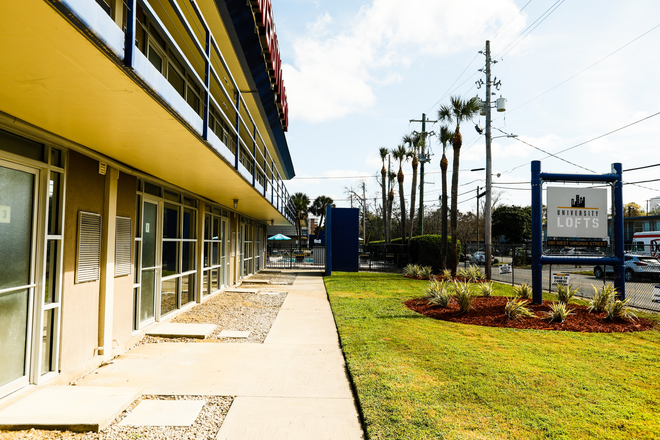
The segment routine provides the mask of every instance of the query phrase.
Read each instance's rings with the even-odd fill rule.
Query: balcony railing
[[[285,217],[293,222],[294,212],[290,197],[274,160],[253,118],[225,59],[196,2],[192,0],[126,0],[122,2],[109,2],[105,0],[61,0],[61,4],[79,19],[107,47],[177,113],[182,120],[225,159]]]

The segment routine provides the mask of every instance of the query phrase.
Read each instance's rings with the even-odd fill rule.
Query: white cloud
[[[331,27],[335,24],[329,14],[325,13],[307,27],[307,34],[293,42],[294,61],[283,66],[290,108],[291,119],[300,119],[310,122],[320,122],[363,111],[376,103],[375,88],[402,81],[406,69],[422,57],[435,57],[453,54],[470,47],[478,48],[501,27],[510,22],[499,38],[506,42],[525,24],[525,14],[518,15],[518,9],[513,0],[432,1],[424,0],[408,0],[403,7],[399,0],[374,0],[371,4],[362,7],[352,23],[333,34]]]

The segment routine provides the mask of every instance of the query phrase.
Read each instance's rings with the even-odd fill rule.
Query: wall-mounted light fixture
[[[238,199],[233,199],[233,207],[234,209],[238,209]]]

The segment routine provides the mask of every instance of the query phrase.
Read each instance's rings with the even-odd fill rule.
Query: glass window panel
[[[166,189],[165,191],[164,189],[164,197],[167,201],[168,200],[176,202],[180,202],[180,195],[177,193],[170,191]]]
[[[177,92],[184,98],[185,92],[185,84],[184,80],[180,74],[176,71],[172,65],[168,63],[168,80]]]
[[[219,240],[219,219],[215,217],[213,219],[213,224],[212,239],[215,240]]]
[[[173,278],[175,279],[163,280],[161,286],[161,315],[164,315],[176,309],[177,309],[177,301],[179,286],[179,278]]]
[[[135,237],[137,238],[141,237],[140,224],[141,226],[141,214],[142,198],[139,194],[136,197],[136,209],[135,218],[136,218],[135,222],[136,226],[135,231]]]
[[[194,301],[195,284],[196,274],[190,274],[182,277],[181,302],[182,306],[191,302]]]
[[[158,197],[161,197],[161,192],[162,190],[160,186],[155,185],[148,182],[144,182],[144,192]]]
[[[44,146],[36,142],[15,135],[6,131],[0,130],[0,150],[1,150],[28,158],[43,162],[44,160]]]
[[[56,148],[51,148],[51,165],[61,168],[63,167],[62,155],[62,151]]]
[[[144,206],[142,228],[142,233],[143,237],[142,244],[142,268],[148,268],[156,266],[156,230],[157,210],[157,206],[151,203],[145,202]]]
[[[203,255],[204,261],[204,267],[210,267],[211,263],[212,243],[208,242],[204,244],[204,257]]]
[[[196,234],[195,232],[196,228],[196,211],[192,209],[188,208],[184,208],[183,219],[183,239],[196,239]]]
[[[182,242],[182,272],[186,272],[188,271],[195,270],[195,256],[196,242]]]
[[[205,217],[205,224],[204,228],[205,234],[204,239],[207,240],[211,240],[212,238],[212,226],[211,228],[212,222],[212,217],[210,214],[206,214]]]
[[[30,269],[31,265],[32,226],[33,191],[34,178],[32,174],[7,168],[0,167],[0,289],[23,286],[31,283]]]
[[[159,53],[150,46],[149,49],[149,53],[148,58],[149,60],[156,69],[157,71],[162,73],[163,67],[163,62],[162,58]]]
[[[225,275],[225,259],[224,254],[221,259],[221,265],[219,270],[220,274],[220,283],[222,287],[227,286],[227,283]]]
[[[61,233],[60,228],[60,185],[62,174],[55,172],[51,172],[50,175],[48,193],[48,235],[58,235]]]
[[[2,386],[24,376],[26,355],[27,333],[28,299],[29,301],[28,289],[23,289],[18,291],[8,292],[0,294],[0,347],[2,347],[2,362],[0,362],[0,386]]]
[[[210,271],[205,271],[203,274],[203,294],[206,295],[210,294]]]
[[[164,277],[178,273],[179,273],[178,268],[178,254],[179,242],[173,241],[164,241],[162,244],[162,276]]]
[[[154,317],[154,296],[155,280],[155,269],[148,270],[143,270],[142,273],[140,299],[140,322],[144,321]]]
[[[218,256],[219,246],[219,242],[215,241],[212,244],[212,249],[211,253],[212,259],[212,265],[217,265],[219,260]]]
[[[53,348],[54,321],[53,316],[54,318],[55,309],[51,309],[44,312],[42,335],[41,371],[42,375],[53,370],[52,368]]]
[[[134,255],[135,261],[134,282],[135,284],[139,284],[139,271],[140,273],[139,260],[137,256],[141,255],[140,254],[140,241],[135,241],[135,248]]]
[[[218,278],[218,270],[214,268],[211,272],[211,292],[215,292],[219,289]]]
[[[163,238],[180,238],[179,233],[179,207],[174,205],[165,204],[163,212]]]
[[[57,289],[58,285],[58,280],[57,261],[59,244],[59,240],[48,240],[46,246],[46,266],[45,270],[46,274],[45,291],[44,303],[46,304],[58,301]]]
[[[132,328],[135,332],[139,327],[138,313],[137,312],[139,304],[139,288],[134,288],[133,291],[133,310],[134,314],[133,319],[133,324]],[[137,274],[137,270],[136,273]],[[137,275],[136,276],[137,279]]]

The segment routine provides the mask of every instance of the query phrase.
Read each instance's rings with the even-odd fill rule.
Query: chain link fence
[[[652,245],[637,245],[635,249],[627,250],[625,257],[626,298],[630,300],[630,306],[641,309],[660,312],[660,262],[653,253]],[[542,265],[543,291],[556,292],[557,284],[553,284],[553,279],[558,277],[563,280],[567,280],[569,285],[579,289],[577,295],[584,299],[592,299],[595,287],[600,288],[608,283],[613,283],[613,267],[589,264],[578,264]],[[493,280],[514,285],[525,283],[531,285],[532,281],[531,256],[531,243],[520,244],[494,245],[492,249],[492,271],[491,276]],[[585,248],[575,247],[551,248],[543,247],[544,255],[578,256],[582,255],[591,257],[612,256],[614,251],[610,248]],[[477,264],[484,270],[483,258],[475,257],[476,253],[465,259],[464,265]]]

